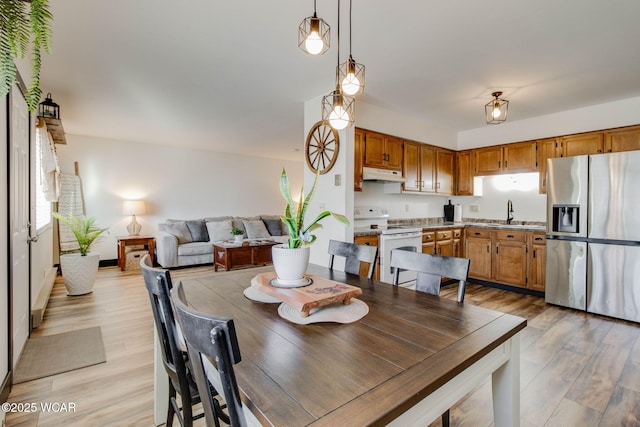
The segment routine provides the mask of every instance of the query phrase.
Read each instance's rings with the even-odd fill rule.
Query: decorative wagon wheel
[[[334,165],[338,156],[339,150],[339,136],[338,131],[331,127],[327,121],[319,121],[313,125],[308,134],[305,147],[306,157],[306,162],[309,168],[314,172],[319,171],[320,174],[326,174]]]

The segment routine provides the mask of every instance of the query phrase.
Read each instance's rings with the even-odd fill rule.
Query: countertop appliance
[[[640,322],[640,190],[640,151],[548,159],[546,282],[545,300],[550,303],[622,319]]]
[[[379,246],[379,262],[380,280],[388,283],[392,283],[393,277],[393,270],[389,265],[392,250],[402,248],[405,250],[413,250],[421,252],[422,244],[422,229],[418,227],[396,226],[388,226],[388,214],[386,209],[379,207],[356,207],[354,210],[354,231],[369,231],[373,229],[380,229]],[[399,284],[411,284],[416,278],[416,272],[402,270],[399,274]]]

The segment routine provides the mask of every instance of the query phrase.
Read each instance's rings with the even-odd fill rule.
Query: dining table
[[[307,275],[359,287],[363,292],[355,298],[367,305],[368,311],[364,317],[350,323],[324,322],[301,324],[281,318],[278,303],[257,302],[246,297],[244,292],[257,274],[272,271],[272,266],[206,274],[182,279],[189,305],[201,312],[233,318],[242,358],[234,367],[244,409],[250,424],[278,426],[306,426],[427,425],[490,377],[492,382],[493,414],[495,427],[520,426],[520,389],[519,334],[526,326],[526,319],[495,311],[311,264]],[[156,421],[164,422],[166,394],[162,390],[162,364],[156,367]]]

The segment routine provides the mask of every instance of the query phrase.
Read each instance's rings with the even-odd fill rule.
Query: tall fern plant
[[[16,81],[17,72],[14,61],[18,58],[23,58],[31,43],[32,64],[33,68],[32,79],[26,97],[27,103],[30,111],[36,111],[42,95],[40,87],[41,53],[43,51],[48,54],[51,52],[51,25],[52,15],[49,9],[48,0],[30,0],[30,8],[25,0],[0,0],[0,97],[4,97]]]

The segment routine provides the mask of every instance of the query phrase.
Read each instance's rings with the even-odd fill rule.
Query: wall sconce
[[[500,91],[492,92],[494,99],[488,102],[485,106],[486,124],[499,124],[505,121],[507,117],[509,101],[499,98],[503,92]]]
[[[136,220],[136,215],[146,214],[146,206],[144,200],[125,200],[123,203],[123,215],[132,215],[132,219],[130,223],[127,227],[127,230],[130,236],[136,236],[140,234],[141,226]]]
[[[59,105],[52,100],[51,93],[48,93],[44,101],[39,104],[38,113],[38,117],[53,118],[60,119],[60,109]]]

